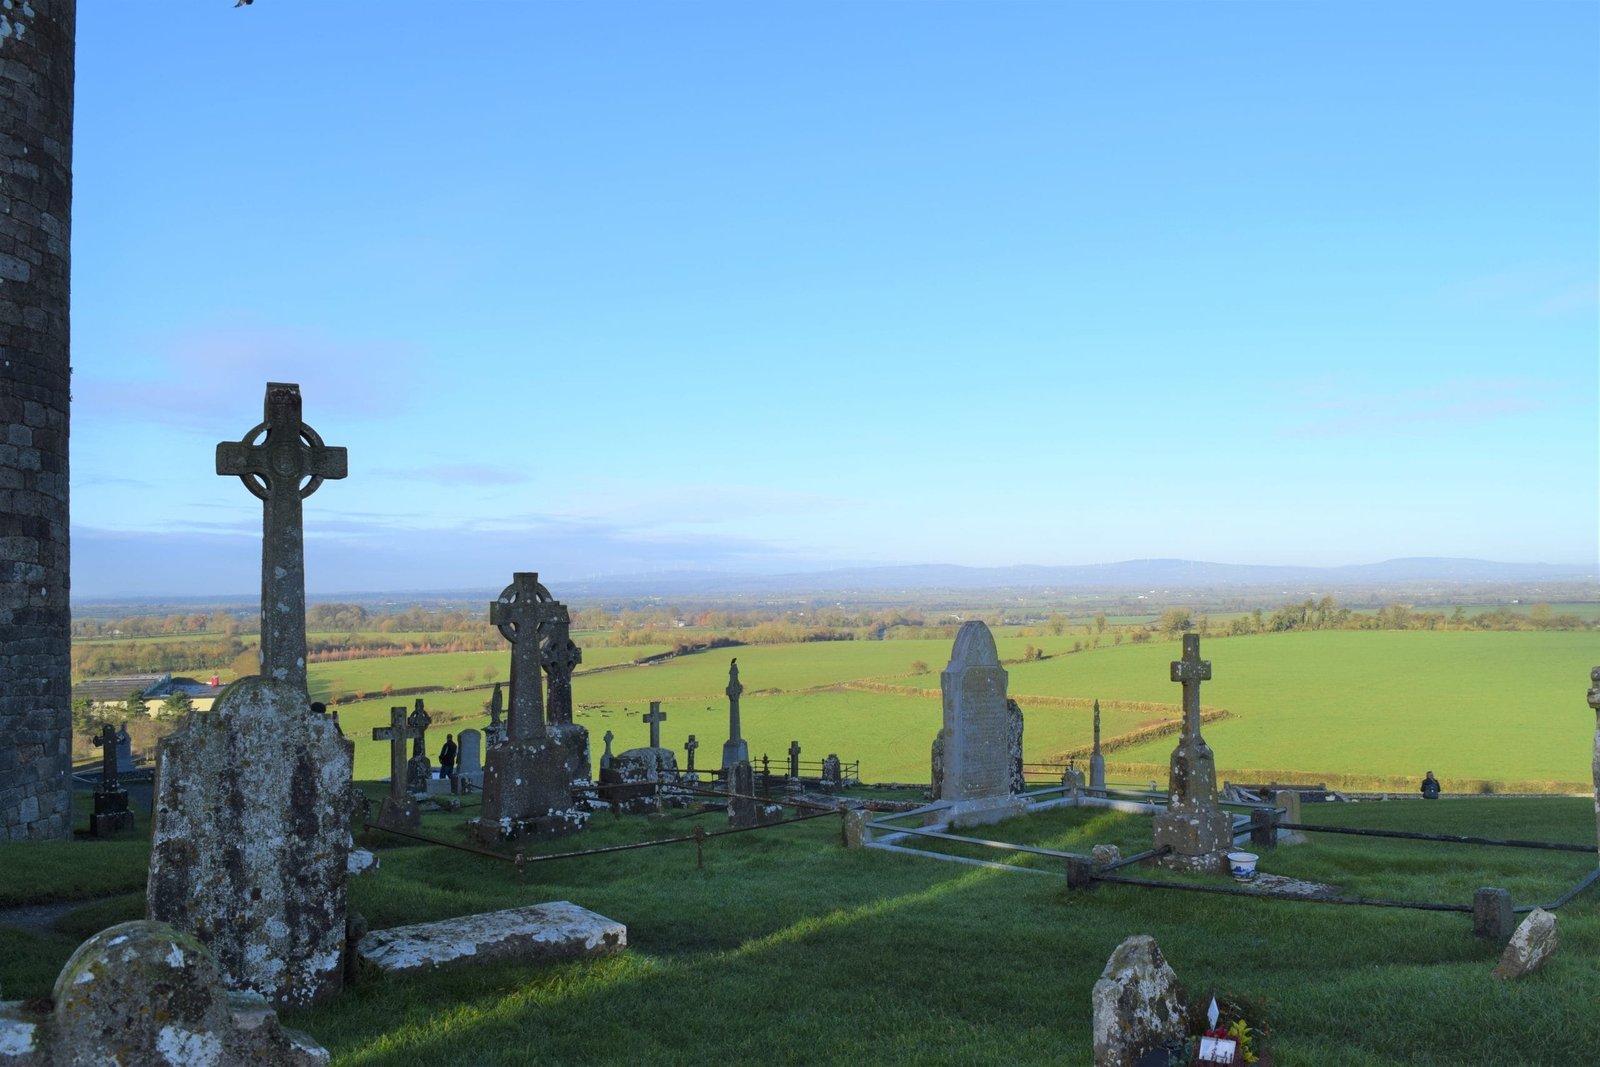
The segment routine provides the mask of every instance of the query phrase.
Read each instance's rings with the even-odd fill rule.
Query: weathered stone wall
[[[0,841],[70,836],[70,627],[68,575],[69,227],[75,0],[30,0],[0,10]]]

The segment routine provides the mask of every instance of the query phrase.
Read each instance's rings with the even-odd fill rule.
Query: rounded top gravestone
[[[158,921],[140,920],[112,926],[81,944],[61,972],[54,990],[58,1064],[101,1065],[113,1048],[122,1062],[162,1065],[206,1065],[224,1062],[224,1036],[231,1022],[221,975],[210,954],[198,940]]]
[[[964,667],[999,666],[999,659],[996,645],[990,629],[982,621],[972,620],[964,623],[958,633],[953,646],[948,670],[954,670]]]

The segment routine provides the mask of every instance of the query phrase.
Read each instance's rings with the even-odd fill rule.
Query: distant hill
[[[1027,565],[987,568],[940,565],[884,566],[770,575],[739,575],[705,572],[665,572],[562,582],[566,596],[585,596],[851,592],[856,591],[1022,589],[1184,589],[1284,586],[1326,588],[1425,583],[1496,583],[1594,579],[1598,575],[1596,566],[1510,563],[1457,558],[1415,557],[1366,564],[1329,567],[1243,565],[1172,559],[1133,560],[1114,563],[1057,567]]]

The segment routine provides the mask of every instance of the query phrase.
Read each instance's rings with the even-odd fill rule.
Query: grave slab
[[[371,932],[360,940],[357,950],[361,959],[388,974],[426,973],[446,967],[503,962],[542,962],[607,955],[627,947],[627,926],[566,901],[553,902]]]

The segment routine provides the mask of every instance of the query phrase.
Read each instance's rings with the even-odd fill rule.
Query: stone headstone
[[[737,762],[749,760],[748,743],[742,738],[740,716],[740,697],[743,691],[743,687],[740,681],[736,657],[730,660],[729,679],[725,692],[729,702],[729,739],[724,743],[721,766],[725,770],[730,770]]]
[[[1280,821],[1292,824],[1300,824],[1302,820],[1301,813],[1301,798],[1298,790],[1278,790],[1273,794],[1272,801],[1274,808],[1284,811]],[[1309,840],[1303,833],[1297,830],[1277,829],[1277,844],[1281,846],[1303,844]]]
[[[824,790],[830,792],[838,790],[842,785],[841,764],[839,758],[836,754],[831,753],[822,760],[821,779],[821,785]]]
[[[1106,789],[1105,761],[1101,749],[1101,717],[1099,700],[1095,699],[1093,707],[1093,746],[1090,760],[1089,789],[1102,790]]]
[[[582,649],[570,637],[570,617],[567,608],[558,602],[552,602],[552,609],[540,626],[541,644],[541,663],[547,678],[547,722],[551,725],[571,724],[573,720],[572,689],[572,677],[576,667],[582,660]]]
[[[1473,902],[1474,935],[1484,940],[1501,941],[1511,936],[1515,922],[1512,898],[1508,890],[1496,887],[1482,887],[1475,892]]]
[[[660,724],[668,717],[661,709],[661,701],[650,701],[649,706],[649,712],[644,716],[642,721],[648,725],[650,732],[649,748],[660,749]]]
[[[102,749],[102,763],[101,778],[95,790],[90,826],[90,834],[97,837],[109,837],[134,830],[134,818],[129,806],[129,793],[120,783],[118,776],[118,732],[106,723],[100,733],[92,737],[93,744]]]
[[[1233,843],[1232,817],[1217,806],[1214,756],[1200,733],[1200,683],[1212,677],[1210,662],[1200,659],[1198,634],[1183,634],[1183,658],[1171,663],[1171,679],[1182,684],[1183,727],[1180,740],[1170,759],[1167,807],[1152,819],[1155,847],[1170,846],[1172,850],[1158,860],[1164,867],[1220,873],[1227,871],[1226,855]]]
[[[730,769],[728,776],[728,814],[731,829],[743,829],[756,825],[758,821],[757,813],[759,802],[754,795],[755,786],[753,769],[748,761],[742,759]]]
[[[931,746],[930,761],[931,782],[930,787],[930,800],[937,801],[942,798],[945,773],[945,740],[948,732],[942,728],[935,737]]]
[[[865,808],[853,808],[845,815],[844,842],[846,848],[863,848],[868,842],[870,831],[867,824],[876,816]]]
[[[503,699],[501,683],[495,681],[489,705],[490,722],[484,732],[487,747],[492,747],[500,742],[504,736],[504,724],[502,720],[503,708]]]
[[[301,1067],[329,1063],[329,1054],[304,1035],[281,1028],[271,1007],[259,998],[230,998],[213,957],[201,942],[160,922],[142,920],[115,925],[81,944],[61,971],[55,986],[51,1041],[54,1067],[95,1067],[115,1063],[153,1067],[202,1067],[266,1062]]]
[[[406,720],[408,730],[407,735],[412,741],[411,754],[406,766],[405,785],[408,793],[419,794],[428,792],[428,782],[432,777],[432,766],[426,751],[426,730],[433,720],[426,710],[422,698],[416,698],[413,710]]]
[[[575,771],[581,766],[583,779],[589,778],[587,731],[566,723],[553,730],[544,722],[541,676],[543,624],[567,611],[551,597],[534,572],[519,572],[490,607],[490,620],[511,644],[511,694],[505,741],[490,748],[486,759],[480,816],[474,829],[479,841],[486,844],[521,836],[553,836],[580,830],[587,824],[588,813],[574,806],[571,790]]]
[[[1009,791],[1014,794],[1026,793],[1027,788],[1024,770],[1023,745],[1024,716],[1021,708],[1015,700],[1008,698],[1006,702],[1007,714],[1007,759],[1011,771]]]
[[[800,778],[800,772],[799,761],[802,749],[797,740],[792,740],[788,752],[789,761],[788,766],[788,778],[797,780]]]
[[[696,771],[695,760],[695,754],[699,746],[699,742],[694,734],[690,734],[684,746],[686,754],[686,771],[692,774]]]
[[[116,768],[119,775],[133,772],[138,768],[132,756],[131,738],[126,729],[126,723],[119,728],[116,738]]]
[[[1003,819],[1019,810],[1011,792],[1015,768],[1011,756],[1012,725],[1006,694],[1008,674],[1000,665],[992,634],[984,623],[975,620],[964,623],[956,637],[948,666],[942,673],[944,760],[941,799],[956,805],[949,813],[952,823],[971,825]]]
[[[339,991],[346,910],[348,788],[352,771],[353,744],[340,736],[330,717],[311,715],[304,690],[286,682],[248,676],[227,687],[209,714],[189,716],[160,743],[147,897],[150,917],[197,936],[212,952],[230,990],[258,993],[275,1006],[303,1005]]]
[[[1494,976],[1503,979],[1515,979],[1542,967],[1555,952],[1558,946],[1556,917],[1543,909],[1536,907],[1517,928],[1493,972]]]
[[[480,731],[469,728],[461,732],[458,739],[458,778],[475,787],[481,784],[482,776],[482,735]]]
[[[1133,1067],[1145,1053],[1172,1040],[1182,1040],[1186,1030],[1186,1013],[1182,992],[1176,977],[1151,936],[1138,934],[1124,940],[1113,953],[1092,992],[1094,1067]]]
[[[420,811],[412,799],[413,787],[410,763],[406,754],[406,741],[413,736],[404,706],[393,706],[390,710],[390,726],[373,728],[372,737],[374,741],[388,741],[390,746],[390,790],[381,807],[378,820],[379,825],[397,829],[412,829],[420,826],[421,818]]]

